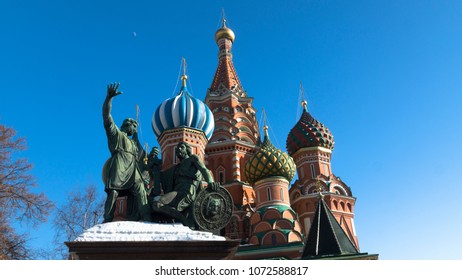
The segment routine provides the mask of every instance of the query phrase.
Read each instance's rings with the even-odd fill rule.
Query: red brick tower
[[[318,202],[318,188],[320,188],[326,204],[331,210],[334,216],[337,220],[350,239],[359,250],[358,239],[355,231],[354,220],[354,206],[356,199],[352,194],[350,188],[338,177],[333,174],[331,166],[331,157],[334,146],[334,138],[328,128],[311,116],[306,107],[306,101],[302,102],[303,112],[301,117],[297,124],[293,127],[288,136],[286,144],[287,150],[294,160],[297,167],[298,177],[290,189],[290,197],[292,208],[299,214],[299,220],[303,227],[305,236],[307,235],[313,221],[316,206]]]
[[[241,84],[233,64],[231,50],[235,37],[234,32],[226,26],[224,18],[222,27],[215,32],[215,40],[219,48],[218,57],[218,66],[211,85],[206,94],[205,102],[212,111],[215,119],[215,130],[205,150],[207,166],[211,171],[216,181],[220,182],[231,194],[235,205],[231,221],[222,234],[231,238],[247,239],[249,232],[249,212],[255,205],[255,197],[253,189],[247,182],[243,171],[246,160],[258,150],[257,146],[260,141],[258,123],[256,119],[256,111],[252,104],[253,98],[248,97]]]

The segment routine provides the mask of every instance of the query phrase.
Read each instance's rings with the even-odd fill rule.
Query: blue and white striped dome
[[[212,135],[215,126],[213,114],[206,104],[200,100],[193,97],[187,90],[186,85],[183,85],[179,93],[175,97],[165,100],[157,109],[152,118],[152,127],[157,138],[166,130],[182,127],[188,127],[203,131],[207,138],[210,139]]]

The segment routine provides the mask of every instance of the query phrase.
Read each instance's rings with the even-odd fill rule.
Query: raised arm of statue
[[[103,118],[105,126],[109,125],[112,121],[113,122],[111,114],[112,106],[112,98],[115,96],[122,94],[122,92],[118,91],[118,89],[120,85],[120,83],[112,83],[107,86],[107,94],[105,100],[103,104]]]

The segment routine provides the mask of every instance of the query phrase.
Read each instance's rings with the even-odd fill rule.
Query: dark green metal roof
[[[335,218],[330,210],[321,198],[318,203],[313,223],[308,234],[302,258],[317,258],[321,256],[329,256],[350,255],[359,254],[359,252]]]

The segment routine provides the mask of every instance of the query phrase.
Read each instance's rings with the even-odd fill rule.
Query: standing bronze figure
[[[123,93],[118,90],[119,84],[114,83],[107,86],[107,95],[103,105],[103,119],[108,141],[108,146],[111,156],[106,163],[103,170],[103,178],[105,182],[105,189],[107,196],[104,208],[104,222],[111,222],[114,217],[115,203],[118,196],[122,194],[133,196],[137,211],[136,215],[132,215],[132,217],[139,217],[143,220],[147,221],[151,221],[150,209],[148,202],[144,184],[139,166],[139,161],[142,156],[143,149],[138,139],[137,132],[138,123],[133,119],[125,119],[120,129],[115,124],[111,115],[112,105],[112,98]]]

